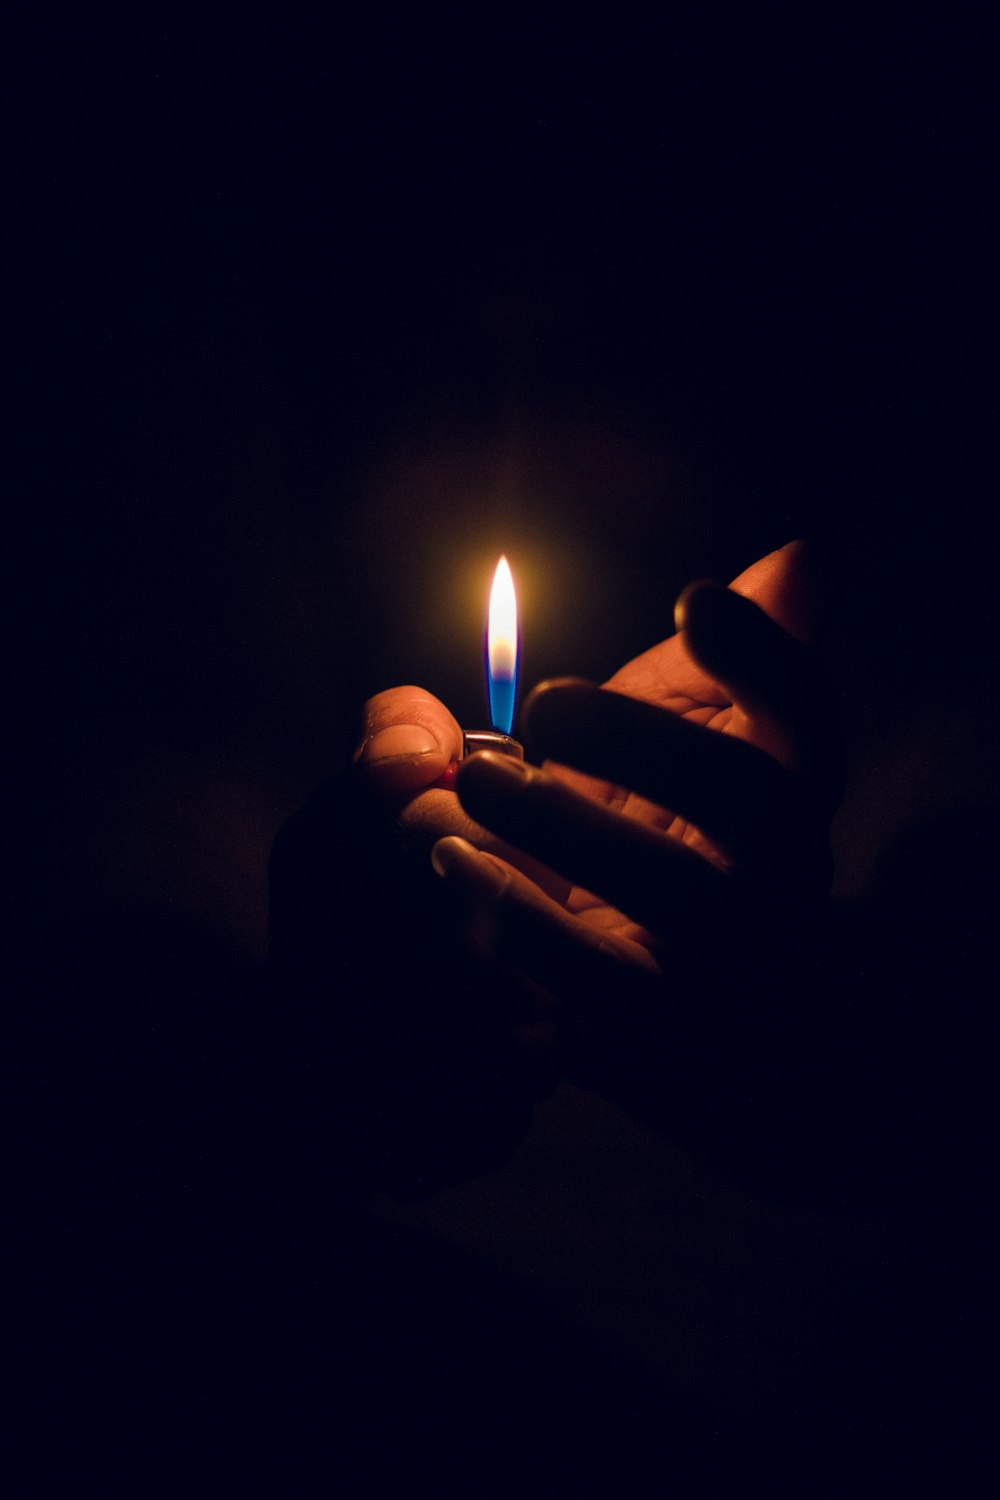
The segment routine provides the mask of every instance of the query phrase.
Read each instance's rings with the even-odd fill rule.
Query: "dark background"
[[[30,720],[44,727],[53,824],[41,843],[64,898],[161,903],[195,913],[262,951],[265,851],[283,819],[343,756],[364,696],[412,679],[442,695],[467,724],[483,720],[480,643],[485,596],[497,554],[509,553],[521,592],[525,683],[568,670],[599,677],[670,629],[673,597],[691,576],[728,577],[792,535],[820,535],[832,545],[832,649],[867,806],[841,863],[851,889],[863,884],[880,828],[977,791],[986,776],[975,735],[990,708],[977,655],[991,607],[989,475],[991,151],[978,12],[917,20],[890,6],[873,14],[735,20],[666,13],[659,30],[540,11],[471,24],[468,19],[313,23],[216,15],[195,27],[164,14],[85,21],[51,17],[28,51],[12,133],[16,423],[11,510],[40,566],[10,646],[15,668],[29,655]]]
[[[992,599],[993,160],[984,9],[935,15],[892,6],[767,17],[665,11],[652,20],[536,10],[311,20],[216,12],[195,22],[166,11],[81,18],[49,13],[14,59],[8,232],[15,267],[7,289],[15,390],[8,497],[14,619],[7,660],[27,691],[14,739],[31,749],[14,801],[29,823],[30,861],[48,943],[122,914],[184,919],[251,960],[265,952],[267,854],[276,831],[315,785],[346,762],[362,699],[394,682],[421,682],[473,727],[484,720],[480,640],[489,578],[501,550],[510,556],[521,599],[525,684],[566,671],[600,678],[671,629],[673,599],[692,576],[728,577],[794,535],[821,539],[829,560],[830,606],[823,646],[842,705],[853,782],[837,826],[838,896],[850,902],[875,888],[897,835],[937,823],[960,829],[947,860],[986,860],[976,806],[993,796]],[[880,1253],[847,1229],[739,1206],[712,1186],[690,1189],[687,1160],[575,1093],[558,1095],[512,1175],[437,1198],[429,1226],[547,1286],[558,1306],[764,1427],[794,1403],[796,1355],[775,1352],[804,1303],[768,1300],[763,1285],[821,1283]],[[738,1303],[737,1321],[778,1334],[734,1340],[726,1296],[693,1295],[720,1202],[731,1258],[771,1266]],[[643,1195],[662,1179],[702,1228],[676,1234]],[[619,1228],[597,1230],[609,1192]]]

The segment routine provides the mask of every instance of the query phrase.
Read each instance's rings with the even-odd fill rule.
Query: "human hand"
[[[431,870],[429,851],[436,839],[451,833],[514,856],[465,815],[454,792],[439,784],[462,753],[462,730],[444,705],[420,688],[404,687],[380,694],[365,705],[362,737],[350,772],[321,789],[279,835],[271,861],[271,967],[299,1086],[303,1138],[339,1159],[341,1173],[363,1188],[381,1187],[408,1198],[495,1167],[510,1155],[530,1121],[532,1105],[554,1085],[550,1036],[497,968],[457,941],[453,915]]]
[[[429,855],[434,843],[448,836],[458,837],[515,865],[544,890],[562,900],[568,895],[569,883],[521,850],[511,846],[471,818],[455,795],[456,775],[464,754],[464,731],[442,701],[422,688],[410,685],[385,690],[366,701],[362,714],[362,733],[353,757],[353,771],[359,793],[380,809],[396,828],[401,846],[417,858]]]
[[[535,691],[521,712],[527,735],[553,762],[540,771],[484,752],[460,768],[456,783],[464,810],[477,822],[570,882],[556,897],[494,851],[449,838],[435,847],[434,862],[448,884],[489,911],[494,956],[555,997],[569,1071],[644,1108],[698,1094],[701,1107],[722,1091],[733,1095],[733,1069],[755,1071],[777,1017],[784,1014],[807,914],[826,892],[830,873],[828,826],[841,789],[840,759],[826,695],[802,638],[810,632],[816,607],[807,547],[795,542],[755,564],[730,586],[695,584],[678,601],[678,633],[628,664],[602,688],[578,681],[553,682]]]

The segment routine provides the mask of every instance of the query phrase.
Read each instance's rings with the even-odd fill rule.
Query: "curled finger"
[[[556,999],[577,1003],[593,994],[612,994],[621,1005],[623,984],[637,988],[659,972],[654,954],[639,944],[593,928],[571,914],[513,866],[481,852],[462,839],[450,837],[440,840],[432,852],[433,869],[464,897],[475,945],[515,969]]]
[[[675,926],[711,909],[716,919],[723,921],[732,901],[731,882],[725,874],[675,839],[611,810],[566,787],[542,770],[484,751],[462,765],[457,782],[460,801],[473,818],[575,884],[595,894],[654,934],[661,935],[668,919]]]
[[[775,830],[790,825],[797,805],[795,784],[787,772],[757,746],[687,720],[669,710],[580,680],[565,679],[539,685],[527,700],[523,714],[531,740],[542,756],[633,791],[691,821],[737,861],[747,860],[774,841]]]

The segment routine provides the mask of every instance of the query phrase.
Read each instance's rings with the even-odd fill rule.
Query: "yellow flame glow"
[[[510,568],[505,556],[501,556],[495,572],[490,599],[487,638],[487,650],[489,670],[494,679],[513,680],[516,668],[517,640],[517,616],[515,592]]]

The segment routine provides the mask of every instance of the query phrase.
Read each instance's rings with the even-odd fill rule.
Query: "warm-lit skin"
[[[681,946],[714,931],[724,943],[729,925],[801,907],[823,895],[828,879],[827,828],[840,791],[840,766],[824,693],[805,641],[815,624],[816,594],[807,545],[794,542],[754,564],[729,585],[695,584],[678,601],[677,633],[621,668],[601,690],[569,680],[542,685],[525,704],[520,721],[533,749],[551,758],[542,772],[484,753],[461,767],[455,792],[432,785],[461,753],[461,728],[443,704],[418,688],[399,688],[380,694],[366,705],[366,732],[356,760],[360,773],[396,800],[403,825],[435,847],[433,863],[449,884],[494,906],[492,929],[499,956],[570,1004],[577,989],[671,968]]]

